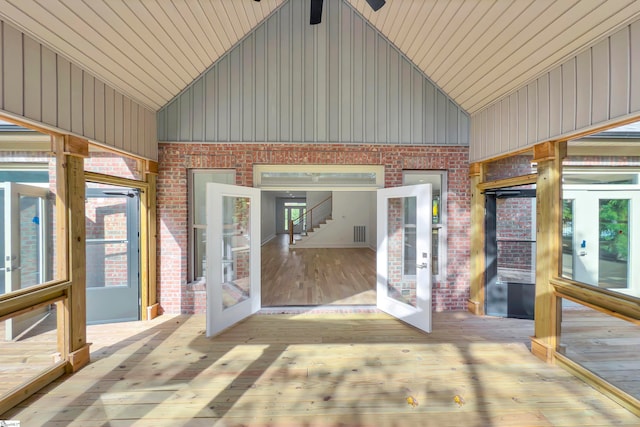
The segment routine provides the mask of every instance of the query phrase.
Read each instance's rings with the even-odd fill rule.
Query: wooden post
[[[289,244],[292,245],[294,241],[294,235],[293,226],[294,228],[293,222],[291,219],[289,222]]]
[[[159,315],[159,305],[157,301],[156,264],[157,233],[156,216],[156,185],[158,170],[158,166],[157,162],[151,161],[145,161],[145,177],[148,187],[142,199],[141,228],[141,252],[142,272],[141,276],[142,288],[142,294],[141,296],[142,306],[147,308],[142,310],[141,316],[143,320],[151,320]]]
[[[70,270],[71,291],[68,300],[64,303],[63,314],[69,321],[68,326],[68,346],[64,353],[68,355],[68,372],[74,372],[81,368],[89,362],[89,346],[86,341],[86,240],[85,217],[85,185],[83,163],[84,157],[88,156],[88,141],[70,136],[64,136],[64,165],[67,188],[67,201],[66,210],[68,217],[68,232],[67,236],[69,244],[68,252],[60,256],[68,255],[68,263]]]
[[[561,312],[559,308],[559,300],[555,295],[549,279],[559,275],[560,267],[561,248],[562,176],[562,160],[566,153],[566,142],[545,142],[534,147],[534,160],[537,164],[538,176],[536,186],[536,281],[534,322],[535,336],[531,338],[532,353],[541,359],[553,363],[557,343],[559,322],[558,317]]]
[[[69,259],[68,254],[69,242],[67,209],[68,205],[67,179],[66,172],[67,168],[65,150],[65,139],[63,135],[52,135],[52,147],[56,156],[56,255],[57,259],[56,264],[56,274],[55,279],[65,280],[69,280]],[[70,324],[69,311],[62,300],[56,303],[57,327],[57,347],[61,358],[66,360],[68,356],[70,347],[69,340]]]
[[[470,297],[468,301],[468,311],[477,315],[484,315],[485,287],[485,197],[478,185],[484,181],[484,165],[481,163],[472,163],[470,167],[471,203],[471,242],[470,265]]]

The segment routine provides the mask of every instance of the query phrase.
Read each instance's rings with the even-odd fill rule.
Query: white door
[[[258,311],[261,307],[260,272],[261,265],[260,252],[260,189],[254,188],[212,183],[207,185],[206,210],[207,225],[206,234],[206,254],[207,320],[207,337],[216,334]]]
[[[7,182],[0,185],[2,211],[1,215],[3,224],[1,233],[2,241],[3,271],[0,283],[0,294],[8,293],[40,284],[52,279],[50,269],[52,262],[49,249],[50,241],[48,232],[50,207],[47,199],[49,191],[45,188],[29,185]],[[8,341],[14,339],[27,330],[49,312],[47,307],[29,313],[13,317],[5,322],[5,336]]]
[[[431,332],[432,297],[431,292],[431,247],[432,200],[431,183],[401,187],[380,189],[377,196],[377,304],[378,308],[426,332]]]

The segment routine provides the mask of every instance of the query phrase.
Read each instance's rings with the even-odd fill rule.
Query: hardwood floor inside
[[[73,375],[63,378],[3,415],[2,419],[20,420],[24,426],[212,426],[468,426],[479,427],[640,425],[640,419],[559,367],[545,364],[530,353],[528,345],[534,324],[529,320],[477,317],[465,312],[434,313],[434,332],[427,335],[382,313],[354,314],[314,314],[313,310],[303,315],[255,315],[214,338],[205,338],[205,316],[161,316],[149,322],[88,326],[88,338],[92,343],[92,363]]]
[[[368,248],[303,248],[289,248],[288,235],[279,235],[262,247],[262,306],[350,305],[376,305],[376,253]]]

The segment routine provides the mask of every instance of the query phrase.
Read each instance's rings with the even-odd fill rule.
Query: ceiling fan
[[[319,24],[321,21],[323,4],[324,0],[310,0],[311,2],[310,24],[313,25]],[[379,10],[387,2],[384,0],[366,0],[370,7],[375,11]],[[261,0],[253,0],[258,2]]]

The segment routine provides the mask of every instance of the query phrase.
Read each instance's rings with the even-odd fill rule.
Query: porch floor
[[[24,426],[203,426],[334,426],[583,426],[640,425],[640,419],[559,367],[548,365],[533,356],[528,347],[534,324],[528,320],[472,316],[465,312],[433,313],[433,333],[425,334],[375,310],[342,309],[338,312],[323,312],[321,308],[297,314],[257,314],[214,338],[205,338],[205,317],[201,315],[181,316],[162,316],[149,322],[89,326],[88,335],[92,345],[92,362],[78,373],[59,380],[1,417],[21,421]]]

